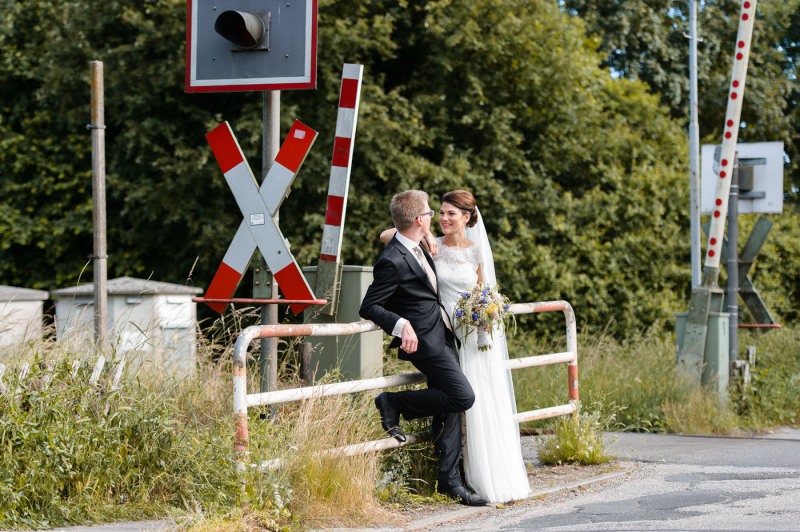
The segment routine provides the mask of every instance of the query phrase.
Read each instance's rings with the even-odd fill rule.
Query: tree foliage
[[[472,0],[320,0],[319,7],[318,89],[281,93],[282,135],[296,118],[321,132],[280,213],[280,226],[300,264],[315,264],[322,234],[342,63],[363,63],[365,71],[344,235],[343,259],[348,264],[372,264],[380,250],[377,234],[390,224],[387,205],[392,194],[406,187],[423,188],[435,197],[455,187],[474,191],[495,244],[499,281],[514,301],[568,300],[575,307],[580,323],[624,333],[671,318],[686,306],[689,277],[685,127],[659,85],[615,75],[605,62],[594,18],[569,14],[552,1]],[[108,198],[109,272],[207,287],[242,217],[203,137],[224,119],[230,122],[254,172],[261,168],[262,95],[258,93],[187,94],[184,90],[186,4],[181,0],[46,1],[4,2],[0,50],[0,283],[49,289],[75,282],[87,267],[92,250],[90,136],[84,125],[89,121],[89,60],[104,61]],[[763,57],[764,69],[773,68],[770,57]],[[747,124],[769,123],[760,116]],[[797,116],[786,123],[797,129]]]
[[[565,9],[584,18],[591,33],[601,36],[600,49],[604,64],[623,77],[642,80],[658,93],[672,115],[688,125],[689,113],[689,1],[663,0],[563,0]],[[786,186],[787,198],[796,203],[800,184],[800,138],[797,134],[797,119],[800,112],[797,83],[797,67],[800,56],[800,0],[789,0],[782,2],[761,1],[756,3],[756,18],[750,55],[739,142],[783,141],[788,158]],[[698,2],[698,112],[701,137],[704,143],[721,143],[731,72],[742,4],[740,0],[705,0]]]

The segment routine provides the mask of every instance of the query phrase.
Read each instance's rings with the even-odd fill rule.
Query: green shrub
[[[29,376],[21,381],[8,378],[8,393],[0,399],[0,526],[29,527],[52,526],[90,521],[100,517],[126,517],[138,515],[141,508],[163,497],[163,491],[169,483],[169,467],[176,445],[174,402],[149,394],[136,384],[111,392],[89,385],[87,371],[80,371],[73,377],[70,364],[65,361],[48,371],[45,365],[34,364]]]
[[[542,439],[537,451],[540,462],[546,465],[558,465],[570,463],[585,465],[591,465],[609,462],[613,457],[607,454],[602,438],[602,433],[609,423],[601,423],[598,411],[590,413],[582,410],[579,414],[563,416],[555,420],[554,424],[555,432],[554,436]]]

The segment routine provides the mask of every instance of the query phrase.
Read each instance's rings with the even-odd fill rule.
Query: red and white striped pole
[[[205,135],[244,217],[226,253],[220,266],[205,295],[206,299],[231,299],[257,247],[259,248],[286,299],[311,301],[315,298],[273,217],[288,193],[290,187],[317,136],[317,132],[296,120],[260,188],[228,123],[224,123]],[[290,309],[297,315],[310,304],[291,304]],[[209,303],[210,307],[220,312],[224,311],[227,303]]]
[[[330,301],[329,305],[322,308],[320,312],[331,315],[335,314],[338,300],[340,277],[340,258],[349,184],[363,73],[363,65],[345,64],[343,68],[337,120],[325,217],[316,281],[315,291]]]
[[[733,172],[749,55],[751,49],[756,7],[756,0],[743,0],[739,15],[739,26],[735,50],[724,128],[715,198],[715,206],[709,231],[702,286],[693,288],[682,345],[677,358],[678,366],[700,383],[703,379],[703,367],[705,363],[705,348],[708,331],[708,322],[711,311],[721,312],[723,291],[718,286],[719,266]],[[737,319],[734,315],[729,319]]]
[[[705,276],[714,278],[704,280],[704,284],[712,283],[716,286],[719,270],[719,264],[728,209],[728,204],[738,136],[745,84],[755,18],[756,0],[743,0],[741,9],[739,25],[726,113],[715,199],[715,209],[711,220],[704,271]],[[715,276],[710,270],[716,270]]]

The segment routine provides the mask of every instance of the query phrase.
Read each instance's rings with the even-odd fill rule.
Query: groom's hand
[[[418,345],[418,340],[415,332],[409,321],[404,326],[401,333],[401,349],[409,354],[416,352]]]

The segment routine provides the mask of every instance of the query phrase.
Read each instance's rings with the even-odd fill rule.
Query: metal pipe
[[[91,74],[91,122],[88,127],[91,131],[92,145],[93,232],[94,321],[95,343],[98,350],[105,352],[107,337],[107,243],[105,177],[105,139],[103,62],[93,60],[90,64]]]
[[[700,207],[699,144],[698,99],[697,56],[697,0],[691,0],[689,14],[689,54],[690,106],[689,145],[690,175],[690,227],[691,249],[691,271],[692,289],[701,285],[701,280],[700,253],[701,255]]]
[[[738,200],[739,192],[738,179],[739,175],[738,154],[734,158],[734,163],[730,186],[728,214],[728,247],[727,268],[728,272],[727,289],[727,310],[729,314],[729,362],[731,363],[738,358],[738,322],[739,312],[738,308],[739,286],[738,221]]]
[[[570,402],[570,404],[560,405],[526,412],[518,413],[516,417],[518,423],[519,423],[544,419],[577,413],[578,409],[577,404]]]
[[[396,375],[336,383],[304,387],[247,395],[247,406],[272,405],[315,398],[355,393],[424,382],[426,377],[421,373],[415,372]]]
[[[402,444],[394,438],[385,438],[380,440],[376,440],[320,451],[319,454],[323,456],[354,456],[374,452],[395,449],[414,443],[416,443],[430,439],[431,435],[430,430],[406,435],[407,441]],[[286,460],[278,458],[262,462],[258,467],[264,470],[273,470],[281,468]]]
[[[258,338],[267,338],[301,336],[344,336],[379,330],[378,326],[368,320],[350,323],[271,325],[253,326],[245,328],[236,340],[233,357],[233,392],[235,431],[234,445],[237,463],[237,471],[242,471],[249,452],[249,440],[247,410],[248,406],[270,405],[319,397],[360,392],[422,382],[425,376],[420,373],[414,373],[276,391],[248,395],[246,389],[246,368],[247,350],[251,342]],[[515,369],[568,362],[569,404],[555,406],[516,414],[517,423],[577,413],[579,408],[576,323],[573,309],[567,301],[547,301],[549,302],[514,304],[509,307],[513,314],[519,314],[560,311],[565,314],[566,326],[567,352],[541,355],[508,360],[508,369]],[[397,442],[392,438],[350,446],[346,449],[361,449],[366,452],[405,445]],[[276,466],[280,461],[273,460],[261,465],[270,468]]]
[[[280,149],[280,91],[264,91],[263,96],[263,118],[262,153],[262,183]],[[277,338],[265,337],[261,342],[261,353],[259,362],[260,392],[277,389]],[[261,325],[278,324],[277,305],[261,305]],[[272,275],[271,282],[270,297],[278,298],[278,284]],[[279,227],[279,211],[275,212],[274,219],[277,227]],[[262,256],[262,268],[266,270],[267,266]]]
[[[571,363],[577,359],[576,353],[572,352],[566,352],[562,353],[557,353],[542,355],[538,355],[522,358],[509,359],[506,363],[507,368],[512,370],[530,367],[535,367],[560,363]]]
[[[201,303],[231,303],[254,304],[268,305],[279,304],[294,304],[325,305],[329,302],[324,299],[301,300],[299,299],[284,299],[280,298],[274,299],[250,298],[235,298],[221,299],[198,297],[193,297],[191,301]]]

